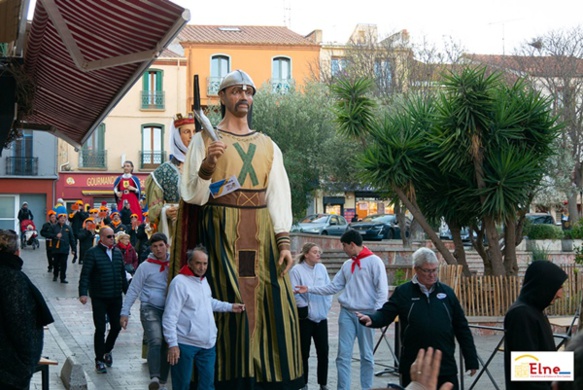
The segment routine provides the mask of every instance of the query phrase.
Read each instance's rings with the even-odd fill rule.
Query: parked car
[[[298,223],[292,228],[292,232],[294,231],[304,233],[324,235],[332,235],[341,236],[347,229],[349,225],[344,217],[338,215],[328,214],[315,214],[307,216]]]
[[[465,244],[469,244],[471,243],[470,236],[470,229],[467,227],[462,227],[460,231],[460,235],[463,243]],[[439,237],[440,239],[453,240],[453,237],[450,229],[449,229],[446,224],[447,229],[441,230],[440,229]],[[477,239],[477,233],[474,231],[472,231],[474,240]]]
[[[533,224],[550,224],[555,225],[555,221],[552,215],[545,213],[528,213],[524,216]]]
[[[401,230],[398,224],[396,214],[376,214],[367,216],[359,222],[350,223],[350,228],[351,228],[359,232],[365,240],[399,239],[401,238]],[[408,235],[410,222],[407,218],[407,226],[406,231]]]

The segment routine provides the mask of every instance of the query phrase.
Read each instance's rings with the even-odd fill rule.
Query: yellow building
[[[193,100],[193,75],[199,75],[201,102],[202,106],[218,105],[218,88],[224,76],[233,70],[240,69],[248,73],[258,88],[266,86],[284,94],[291,86],[301,87],[312,77],[311,66],[319,62],[320,46],[311,36],[305,37],[281,26],[213,26],[187,25],[180,33],[178,39],[183,47],[188,66],[188,83],[186,109],[191,107]]]

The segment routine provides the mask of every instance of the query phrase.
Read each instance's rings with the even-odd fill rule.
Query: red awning
[[[188,11],[167,0],[117,0],[113,1],[93,0],[38,0],[36,7],[25,54],[25,70],[35,84],[35,90],[32,105],[33,113],[24,118],[19,127],[51,131],[75,146],[81,146],[107,115],[187,22],[190,16]]]

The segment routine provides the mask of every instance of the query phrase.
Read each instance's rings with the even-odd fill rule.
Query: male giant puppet
[[[165,234],[171,244],[174,234],[174,230],[173,226],[177,216],[180,197],[180,180],[183,164],[188,147],[195,131],[194,120],[193,116],[184,117],[180,114],[177,114],[176,118],[173,122],[171,128],[171,138],[170,142],[171,156],[171,160],[162,164],[148,176],[145,184],[148,206],[150,223],[157,227],[157,231]]]
[[[289,235],[292,222],[290,188],[280,149],[268,136],[250,129],[248,118],[256,90],[252,80],[245,72],[238,70],[228,74],[218,88],[223,118],[216,129],[219,139],[213,142],[206,132],[197,133],[193,138],[186,156],[181,185],[181,194],[185,205],[180,207],[180,218],[175,237],[186,237],[173,245],[174,259],[184,258],[178,251],[193,247],[194,241],[185,234],[196,234],[197,242],[205,245],[209,252],[207,276],[215,299],[246,304],[245,316],[217,312],[216,370],[217,389],[300,389],[303,385],[298,316],[294,303],[292,288],[287,271],[292,264]],[[178,273],[181,265],[177,259],[170,270],[171,276]]]

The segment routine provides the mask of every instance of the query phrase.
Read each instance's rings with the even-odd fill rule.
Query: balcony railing
[[[6,157],[6,175],[25,176],[38,176],[38,157]]]
[[[165,109],[165,91],[142,91],[142,98],[141,109]]]
[[[79,168],[107,168],[107,150],[89,150],[81,149],[79,153]]]
[[[166,160],[166,152],[162,151],[141,151],[140,154],[141,165],[141,169],[155,169]]]
[[[222,82],[223,78],[224,77],[208,77],[207,80],[207,96],[214,96],[218,95],[220,83]]]
[[[293,87],[293,83],[294,83],[293,79],[275,79],[271,78],[270,82],[272,86],[272,92],[274,93],[285,94],[289,92]]]

